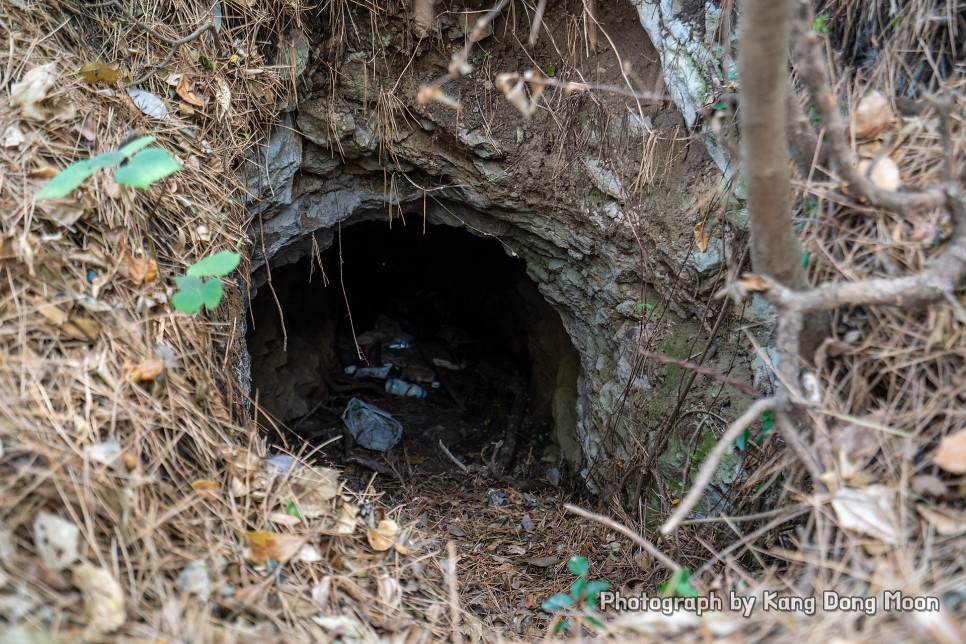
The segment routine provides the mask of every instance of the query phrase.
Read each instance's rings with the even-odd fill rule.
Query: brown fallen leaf
[[[852,129],[857,139],[870,138],[880,133],[890,125],[893,117],[890,104],[886,97],[881,92],[873,91],[863,97],[859,101],[852,116]]]
[[[759,275],[752,273],[745,273],[738,282],[739,285],[745,289],[752,292],[762,292],[767,291],[769,287],[767,282]]]
[[[928,474],[913,476],[910,482],[913,491],[924,496],[943,497],[948,491],[946,485],[936,476]]]
[[[79,339],[94,340],[97,338],[101,326],[99,322],[92,318],[84,316],[73,316],[65,326],[65,330],[68,325],[73,327],[72,331],[77,331],[73,334]]]
[[[119,62],[116,61],[109,64],[105,64],[98,61],[87,61],[80,68],[80,73],[85,82],[93,84],[99,82],[103,82],[109,85],[115,85],[118,80],[118,74]]]
[[[695,225],[693,232],[695,242],[701,252],[706,252],[710,241],[710,233],[705,232],[706,221],[702,221]]]
[[[84,562],[77,565],[73,570],[74,582],[83,594],[85,611],[89,620],[83,636],[87,640],[102,640],[103,635],[117,630],[125,621],[125,599],[122,589],[112,574],[102,568]]]
[[[394,520],[388,519],[384,519],[379,521],[375,528],[371,527],[367,528],[367,538],[370,545],[373,549],[380,552],[387,550],[393,546],[400,529],[398,525]]]
[[[142,362],[131,370],[128,375],[131,382],[150,381],[156,379],[162,372],[164,368],[164,360],[160,358],[150,358]]]
[[[67,311],[39,297],[31,297],[27,299],[31,304],[37,307],[37,311],[45,318],[54,325],[59,326],[67,322],[69,315]]]
[[[307,541],[307,537],[298,535],[273,533],[268,531],[252,531],[245,533],[248,550],[248,559],[255,564],[264,564],[268,559],[273,559],[283,563],[287,562],[296,555]]]
[[[193,106],[198,107],[204,107],[204,101],[193,92],[186,76],[182,76],[176,88],[176,92],[184,101]]]
[[[918,513],[935,529],[937,534],[941,536],[955,536],[966,533],[966,517],[962,513],[956,514],[952,510],[945,508],[931,508],[921,504],[916,506]]]
[[[118,272],[124,277],[129,279],[137,285],[147,282],[154,281],[157,277],[157,264],[153,259],[141,258],[137,258],[124,251],[118,267]]]
[[[936,464],[941,468],[946,471],[953,474],[966,474],[966,430],[962,430],[954,434],[948,435],[942,440],[936,453],[935,460]]]

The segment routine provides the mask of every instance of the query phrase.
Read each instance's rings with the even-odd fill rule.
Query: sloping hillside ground
[[[746,232],[729,190],[700,143],[668,105],[621,102],[604,89],[587,99],[547,89],[546,110],[525,123],[486,76],[536,65],[549,77],[619,86],[623,79],[609,46],[634,64],[631,82],[652,91],[660,73],[620,7],[602,10],[601,52],[587,58],[580,4],[548,9],[548,38],[527,48],[529,9],[519,2],[470,59],[484,74],[444,85],[467,111],[415,100],[420,85],[433,81],[470,31],[460,7],[441,5],[442,31],[426,44],[412,36],[410,7],[373,3],[219,2],[114,0],[52,3],[12,0],[0,6],[0,157],[0,263],[0,492],[0,603],[7,641],[344,641],[532,640],[554,629],[542,602],[574,581],[564,562],[573,554],[590,560],[588,576],[627,591],[653,594],[679,564],[694,574],[673,584],[678,591],[819,596],[826,590],[879,601],[879,609],[661,615],[652,611],[578,622],[596,637],[858,640],[881,636],[956,642],[966,610],[964,485],[956,456],[937,458],[937,449],[962,432],[964,336],[959,298],[911,309],[888,307],[839,310],[817,372],[816,430],[806,437],[816,460],[803,465],[778,439],[754,443],[769,422],[759,419],[744,451],[733,454],[700,516],[667,539],[656,533],[719,434],[749,403],[748,390],[722,383],[722,374],[752,383],[754,346],[768,341],[767,310],[756,305],[735,309],[711,297],[742,253]],[[286,291],[302,319],[290,320],[291,352],[335,368],[341,320],[297,301],[306,295],[282,277],[316,269],[348,293],[339,268],[352,231],[395,216],[393,208],[413,222],[473,229],[526,259],[528,272],[505,269],[520,288],[492,293],[529,331],[506,340],[534,363],[526,389],[531,408],[512,468],[498,477],[453,446],[470,471],[411,439],[403,455],[388,459],[325,445],[351,391],[387,407],[391,400],[332,372],[314,389],[294,376],[263,406],[259,376],[287,334],[259,336],[257,310],[285,309]],[[857,101],[873,87],[887,97],[881,128],[855,144],[860,156],[894,159],[903,186],[929,186],[942,180],[944,149],[962,183],[965,150],[962,13],[944,3],[912,3],[897,15],[845,0],[822,6],[811,29],[827,35],[839,52],[837,93],[854,125]],[[901,216],[864,205],[819,169],[799,179],[798,219],[812,281],[843,281],[915,270],[942,249],[953,223],[943,208]],[[36,201],[36,193],[60,168],[150,132],[185,168],[144,191],[121,186],[103,169],[65,199]],[[242,266],[225,280],[225,299],[215,310],[188,316],[173,309],[174,276],[222,248],[241,252]],[[939,598],[941,612],[883,611],[883,592]],[[404,402],[412,417],[451,413],[463,393],[455,379],[451,396]],[[483,387],[477,397],[493,396],[493,423],[513,423],[514,395]],[[955,97],[947,120],[923,106],[921,88]],[[723,72],[707,114],[725,113],[735,79]],[[604,525],[563,509],[567,501],[594,507],[621,524]],[[253,159],[271,180],[288,173],[287,193],[251,183]],[[280,118],[299,159],[270,152]],[[812,491],[808,468],[832,489],[852,490],[835,501]],[[547,486],[547,443],[557,448],[560,487]],[[643,535],[672,561],[654,559],[620,529]],[[338,213],[349,197],[358,201],[337,220],[316,221],[320,202]],[[730,22],[718,22],[716,39],[730,43]],[[754,388],[770,386],[761,359]],[[721,501],[730,516],[704,518]],[[711,270],[705,248],[723,248]],[[673,360],[640,359],[641,348]],[[684,2],[697,24],[702,8]],[[502,177],[502,158],[517,174]]]

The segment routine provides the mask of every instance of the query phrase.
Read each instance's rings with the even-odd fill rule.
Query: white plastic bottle
[[[401,396],[410,396],[419,398],[423,398],[427,397],[427,392],[417,385],[409,383],[403,380],[394,378],[386,380],[385,390],[391,394]]]

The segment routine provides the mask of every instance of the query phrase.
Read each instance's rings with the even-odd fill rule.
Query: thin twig
[[[647,350],[642,348],[639,353],[646,358],[652,359],[658,362],[675,365],[710,377],[718,381],[731,386],[748,395],[755,398],[761,398],[763,394],[743,381],[731,378],[711,368],[684,360],[675,358]]]
[[[456,543],[452,540],[447,543],[448,566],[447,575],[448,596],[450,608],[450,614],[451,630],[452,634],[451,641],[457,644],[462,644],[463,638],[460,628],[460,616],[459,599],[457,577],[457,552]]]
[[[668,534],[677,528],[695,505],[706,487],[710,482],[719,463],[726,451],[733,447],[734,442],[745,428],[765,411],[777,407],[778,401],[774,398],[766,398],[757,401],[748,407],[744,413],[729,427],[706,458],[688,495],[679,503],[674,512],[660,530],[662,534]]]
[[[597,522],[609,528],[626,536],[644,549],[667,568],[675,572],[679,570],[681,566],[640,535],[632,530],[608,517],[591,512],[572,504],[564,504],[565,509],[584,518]]]
[[[439,440],[439,447],[450,460],[464,473],[469,474],[470,472],[469,468],[456,458],[447,448],[441,440]]]

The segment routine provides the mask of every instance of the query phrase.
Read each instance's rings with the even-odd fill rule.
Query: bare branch
[[[801,247],[792,227],[789,158],[786,142],[786,118],[787,56],[791,30],[792,0],[746,0],[742,7],[740,32],[739,73],[741,80],[741,154],[748,191],[747,204],[752,234],[751,249],[752,262],[757,273],[766,274],[790,288],[802,288],[806,283],[801,261]]]

